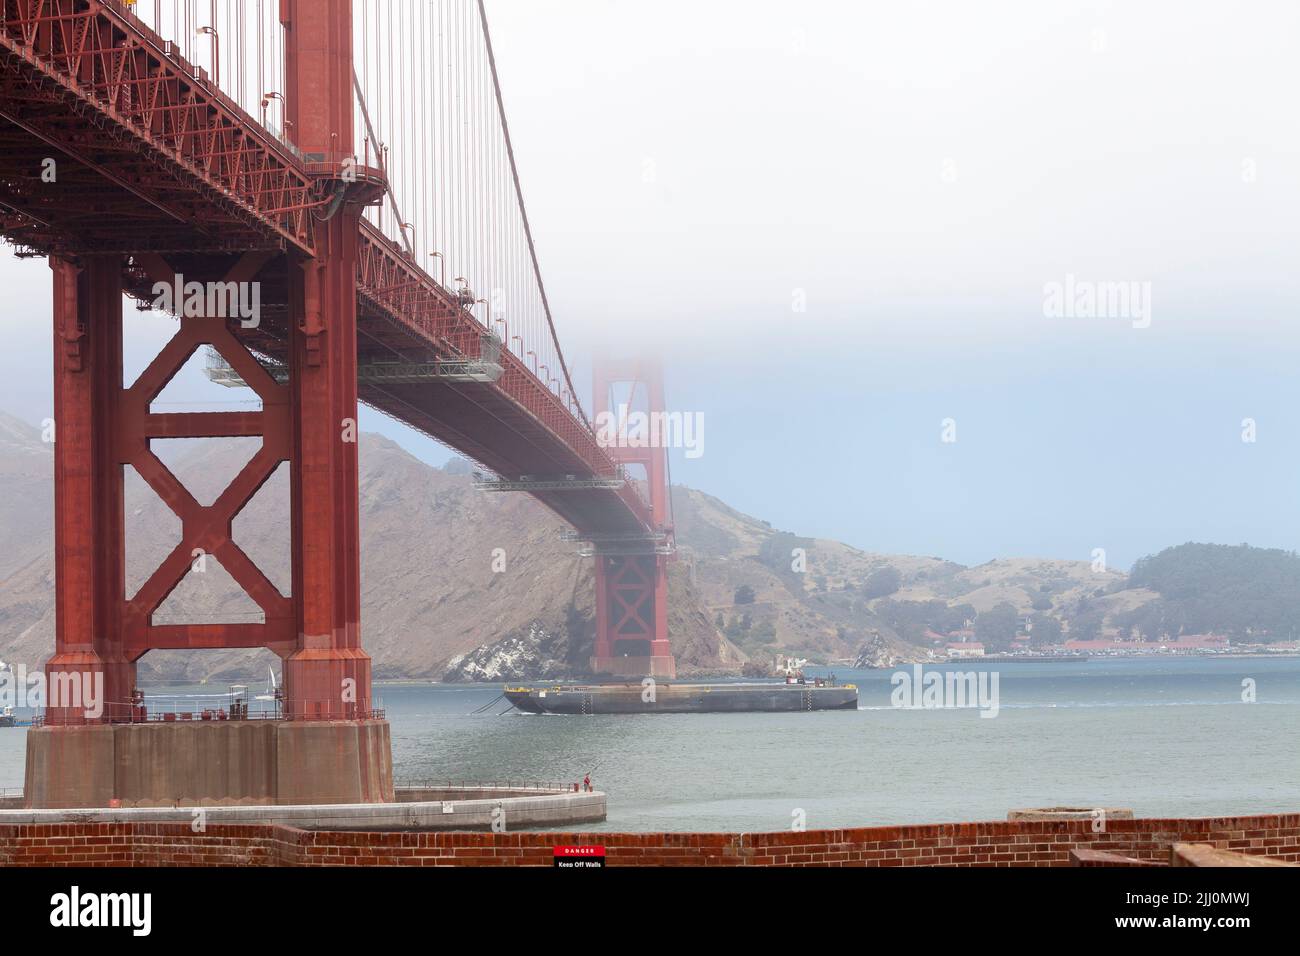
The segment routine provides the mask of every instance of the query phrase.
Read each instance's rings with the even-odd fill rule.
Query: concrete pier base
[[[31,728],[27,737],[25,805],[32,809],[131,807],[336,804],[385,803],[394,801],[389,724],[382,720],[338,721],[285,721],[255,720],[175,722]]]

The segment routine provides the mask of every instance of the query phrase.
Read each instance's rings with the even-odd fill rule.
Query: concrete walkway
[[[397,802],[390,804],[369,804],[72,809],[54,810],[0,809],[0,826],[66,823],[188,823],[194,826],[277,823],[304,829],[357,830],[437,830],[492,831],[496,821],[505,832],[536,828],[563,829],[575,824],[598,822],[606,820],[606,794],[600,791],[574,792],[551,790],[503,789],[497,793],[482,787],[429,790],[396,790]]]

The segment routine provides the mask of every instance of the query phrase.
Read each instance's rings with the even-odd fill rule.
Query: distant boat
[[[272,668],[268,664],[268,673],[269,679],[268,686],[269,692],[255,696],[253,700],[260,701],[273,701],[277,699],[276,691],[277,687],[276,677]]]
[[[11,728],[17,726],[17,722],[12,707],[6,706],[0,714],[0,728]]]

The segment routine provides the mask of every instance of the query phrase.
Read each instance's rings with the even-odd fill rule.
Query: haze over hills
[[[993,620],[1034,615],[1042,639],[1155,632],[1169,619],[1182,628],[1205,621],[1250,630],[1242,616],[1207,611],[1203,580],[1195,612],[1180,610],[1180,558],[1166,553],[1139,564],[1133,588],[1124,574],[1079,561],[1007,558],[968,568],[939,558],[869,553],[832,540],[803,538],[777,530],[699,490],[672,488],[680,557],[670,567],[670,636],[682,675],[767,673],[778,653],[823,662],[860,658],[879,666],[925,658],[938,637],[974,626],[990,634]],[[594,636],[592,563],[559,537],[565,523],[528,496],[478,493],[463,461],[438,469],[425,465],[383,437],[361,436],[360,481],[363,635],[377,678],[484,680],[583,676]],[[0,413],[0,659],[36,667],[52,652],[54,640],[52,446],[30,425]],[[289,588],[288,472],[284,465],[235,521],[235,539],[284,592]],[[129,468],[126,483],[128,593],[133,593],[179,538],[179,521]],[[259,611],[211,556],[203,574],[191,573],[156,614],[159,622],[256,620]],[[159,445],[159,454],[201,502],[211,501],[255,451],[257,439],[212,439]],[[142,678],[172,680],[263,678],[274,659],[267,651],[152,652],[141,661]],[[1194,552],[1198,574],[1223,574],[1223,561],[1250,561],[1251,576],[1271,581],[1300,579],[1300,558],[1249,548],[1240,554]],[[1253,606],[1276,634],[1292,618],[1261,598]],[[1251,585],[1238,574],[1231,583],[1238,597]],[[494,571],[494,550],[504,553],[505,570]]]

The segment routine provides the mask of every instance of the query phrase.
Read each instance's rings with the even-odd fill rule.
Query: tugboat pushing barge
[[[732,683],[716,684],[655,682],[652,694],[639,682],[543,687],[507,687],[504,691],[505,698],[518,709],[529,713],[590,715],[597,714],[787,712],[833,710],[857,710],[858,692],[856,686],[818,679],[813,681],[791,680],[784,683]]]

